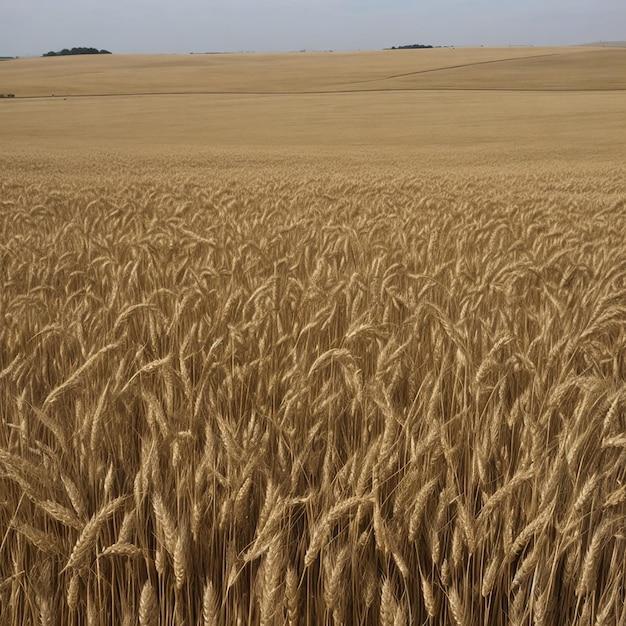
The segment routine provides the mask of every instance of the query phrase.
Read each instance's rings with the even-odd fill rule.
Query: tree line
[[[432,45],[416,44],[412,44],[410,45],[392,46],[391,48],[392,50],[399,49],[429,49],[434,47]]]
[[[42,55],[42,56],[46,57],[63,56],[73,55],[96,54],[111,54],[111,52],[107,50],[99,50],[95,48],[89,47],[75,47],[70,49],[64,48],[63,50],[55,52],[56,51],[51,51]]]

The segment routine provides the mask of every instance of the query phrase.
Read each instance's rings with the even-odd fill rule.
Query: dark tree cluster
[[[57,52],[53,51],[43,54],[44,57],[64,56],[73,55],[98,54],[111,54],[111,52],[104,50],[99,50],[95,48],[89,47],[76,47],[68,49],[66,48]]]
[[[434,47],[432,45],[414,44],[410,44],[412,45],[408,45],[398,46],[399,47],[392,46],[391,50],[400,49],[429,49]]]

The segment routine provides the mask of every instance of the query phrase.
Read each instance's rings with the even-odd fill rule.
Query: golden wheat
[[[396,104],[372,105],[367,112],[394,112],[382,125],[400,144],[376,157],[364,147],[315,144],[307,158],[284,138],[274,153],[264,152],[246,134],[270,108],[265,99],[238,99],[233,108],[249,110],[229,152],[224,133],[213,152],[172,150],[124,157],[119,145],[91,160],[81,151],[55,162],[51,146],[1,159],[0,237],[0,625],[33,624],[359,624],[614,624],[625,620],[626,452],[626,174],[607,130],[623,95],[578,95],[598,102],[591,128],[599,137],[576,147],[563,138],[564,159],[549,156],[542,134],[556,118],[547,110],[525,147],[502,166],[498,158],[512,149],[477,145],[472,122],[487,115],[479,108],[494,95],[468,94],[469,118],[444,99],[451,128],[442,131],[433,94],[423,93],[425,147],[400,150],[417,137],[415,127],[404,140]],[[487,144],[503,129],[523,133],[507,119],[536,97],[501,94],[502,118],[480,126]],[[340,142],[355,139],[339,122],[354,118],[366,94],[328,123]],[[537,93],[537,101],[578,116],[581,103]],[[370,117],[353,132],[380,145]],[[384,82],[386,62],[374,55],[373,80]],[[271,100],[288,122],[294,105]],[[474,68],[473,75],[487,86],[496,81]],[[447,137],[455,154],[433,147]],[[345,106],[339,96],[328,94],[327,105]],[[416,88],[418,75],[397,81]],[[441,78],[433,75],[423,85],[439,85]],[[620,62],[616,50],[601,59]],[[491,50],[475,57],[496,61]]]

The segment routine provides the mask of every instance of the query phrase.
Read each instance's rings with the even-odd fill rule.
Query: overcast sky
[[[0,0],[0,56],[26,56],[78,46],[105,48],[115,53],[178,53],[220,51],[263,51],[376,49],[414,43],[458,46],[563,45],[605,40],[626,40],[626,0],[398,0]]]

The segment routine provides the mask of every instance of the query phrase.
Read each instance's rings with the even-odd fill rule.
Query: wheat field
[[[626,625],[626,343],[626,51],[613,48],[390,51],[375,53],[30,59],[0,63],[0,88],[17,96],[0,104],[0,282],[0,625],[424,625]]]

